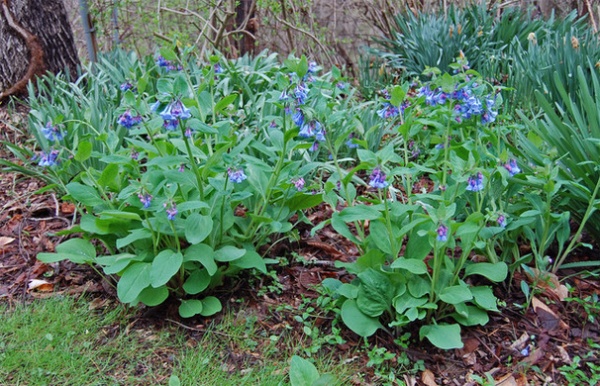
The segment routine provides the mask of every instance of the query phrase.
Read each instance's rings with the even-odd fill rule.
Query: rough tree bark
[[[67,72],[75,76],[79,62],[70,25],[67,18],[62,0],[0,0],[0,100],[12,95],[23,94],[28,81],[36,75],[43,74],[46,70],[54,73]]]

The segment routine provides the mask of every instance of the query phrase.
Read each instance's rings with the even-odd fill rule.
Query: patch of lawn
[[[171,376],[177,376],[182,385],[289,385],[288,373],[290,357],[295,354],[303,355],[303,342],[290,340],[293,335],[268,336],[256,324],[257,317],[239,317],[228,311],[220,321],[210,324],[202,334],[176,328],[127,328],[122,307],[101,312],[90,310],[88,301],[57,296],[49,299],[14,305],[0,304],[0,311],[3,321],[0,325],[0,385],[167,385]],[[332,373],[343,385],[358,371],[327,356],[316,356],[310,359],[322,373]]]

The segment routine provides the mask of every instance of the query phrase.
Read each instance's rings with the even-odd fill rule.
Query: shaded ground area
[[[495,287],[495,295],[504,302],[499,314],[490,315],[490,322],[484,327],[463,328],[465,348],[447,352],[438,350],[427,342],[418,340],[418,325],[402,332],[411,334],[403,339],[382,331],[368,341],[395,354],[386,360],[392,369],[415,369],[414,376],[405,376],[403,381],[410,385],[423,384],[475,385],[473,375],[488,373],[499,385],[523,385],[568,384],[558,369],[572,363],[577,356],[598,366],[600,330],[597,300],[600,290],[599,277],[575,275],[562,281],[552,277],[543,282],[516,272],[509,282]],[[326,312],[314,307],[321,296],[314,287],[324,278],[331,277],[346,281],[353,279],[342,270],[334,268],[334,261],[350,261],[358,255],[355,247],[326,226],[313,238],[308,229],[299,229],[300,239],[297,243],[283,243],[269,252],[280,260],[268,276],[256,277],[246,274],[228,282],[213,293],[238,314],[256,316],[266,337],[275,335],[306,342],[309,349],[333,352],[343,361],[350,361],[364,368],[364,378],[355,380],[354,384],[364,384],[364,379],[373,384],[382,384],[381,377],[369,365],[364,341],[345,328],[341,328],[333,304],[325,307]],[[0,302],[25,301],[65,294],[91,294],[96,308],[116,297],[113,287],[92,269],[67,263],[43,264],[36,260],[36,254],[43,251],[52,252],[63,237],[55,235],[73,224],[75,209],[72,204],[62,202],[50,192],[35,194],[44,186],[40,182],[12,173],[0,174]],[[173,301],[156,308],[139,308],[131,311],[131,328],[147,329],[177,326],[188,331],[191,341],[205,333],[210,323],[219,321],[221,317],[182,319],[177,314],[177,302]],[[12,118],[0,111],[0,130],[3,140],[15,143],[27,143],[27,138],[16,127],[22,127],[23,111],[11,112]],[[247,363],[260,363],[262,342],[258,342],[256,349],[251,352],[233,348],[222,356],[229,371],[238,371]],[[529,283],[538,282],[538,287],[525,311],[520,305],[528,304],[519,286],[522,280]],[[307,214],[315,223],[328,217],[332,211],[324,205]],[[11,154],[2,146],[0,156],[11,160]],[[582,255],[581,260],[589,260],[589,255]],[[582,365],[581,370],[587,372],[590,368]],[[565,297],[581,299],[565,301]],[[157,352],[157,361],[164,361]]]

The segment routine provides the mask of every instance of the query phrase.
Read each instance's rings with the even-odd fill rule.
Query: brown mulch
[[[418,327],[412,327],[404,331],[411,333],[411,344],[406,349],[394,342],[397,337],[382,331],[369,339],[370,343],[399,354],[393,362],[404,352],[413,362],[422,361],[425,369],[403,380],[408,384],[423,384],[475,385],[470,374],[489,374],[501,385],[536,385],[565,384],[558,370],[577,356],[582,357],[590,351],[588,340],[599,342],[600,328],[598,317],[592,323],[581,304],[564,301],[566,287],[541,285],[526,311],[520,305],[527,303],[519,284],[524,280],[531,283],[534,279],[517,272],[509,283],[495,287],[496,294],[505,304],[500,313],[491,315],[488,325],[463,329],[464,349],[443,352],[418,339]],[[35,259],[39,252],[51,252],[65,237],[56,233],[69,228],[75,221],[73,205],[63,202],[51,192],[36,194],[43,186],[41,182],[13,173],[2,173],[0,177],[0,302],[13,302],[66,294],[92,294],[96,303],[115,298],[114,292],[93,269],[64,262],[45,265]],[[300,229],[300,241],[294,244],[283,244],[270,252],[277,256],[285,256],[285,263],[273,268],[277,275],[277,281],[267,277],[262,279],[243,275],[227,282],[213,293],[229,306],[258,316],[259,324],[267,334],[306,340],[300,323],[294,317],[306,298],[318,298],[315,286],[325,278],[335,278],[346,281],[351,279],[345,271],[334,267],[335,261],[348,262],[356,258],[358,252],[354,246],[326,226],[312,238],[308,229]],[[204,334],[206,324],[221,318],[182,320],[178,317],[175,301],[152,309],[140,308],[133,312],[132,323],[159,328],[167,325],[185,328],[191,336]],[[367,364],[363,340],[345,328],[341,334],[346,343],[322,347],[327,351],[362,364],[368,381],[375,385],[381,383]],[[573,291],[567,296],[583,298],[600,294],[600,282],[573,275],[567,280]],[[17,143],[26,141],[22,133],[14,130],[18,125],[8,123],[6,111],[0,110],[0,131],[2,139]],[[230,354],[227,365],[234,371],[245,361],[257,360],[261,343],[254,353]],[[314,321],[324,335],[331,331],[333,314],[319,314]],[[328,217],[332,209],[323,206],[307,215],[316,222]],[[11,159],[11,154],[0,146],[0,157]],[[18,115],[23,123],[23,111],[16,111]]]

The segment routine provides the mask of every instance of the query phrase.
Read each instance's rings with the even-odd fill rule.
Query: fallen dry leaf
[[[534,274],[533,278],[528,272],[525,272],[530,282],[535,282],[539,288],[543,289],[544,291],[553,295],[559,300],[563,302],[565,298],[569,296],[568,288],[565,285],[561,284],[558,278],[555,274],[548,272],[542,272],[535,268],[531,268],[532,271]]]
[[[3,236],[1,237],[0,238],[0,248],[4,248],[7,245],[13,242],[15,239],[11,237],[7,237]]]
[[[48,292],[53,291],[54,287],[54,285],[44,280],[36,279],[31,279],[28,285],[28,290],[30,291],[35,290],[41,292]]]
[[[525,331],[518,339],[511,344],[510,348],[513,350],[517,351],[521,351],[525,346],[528,342],[530,338],[529,334]]]
[[[426,369],[422,372],[421,377],[421,382],[427,386],[438,386],[435,380],[435,377],[432,371]]]
[[[566,350],[563,346],[557,346],[560,356],[560,358],[563,363],[570,364],[572,363],[570,356]]]
[[[60,209],[63,214],[70,214],[74,213],[75,209],[75,205],[71,203],[66,202],[62,202],[60,206]]]
[[[531,305],[532,304],[534,311],[537,315],[543,329],[548,332],[555,332],[565,330],[567,330],[569,327],[561,318],[544,303],[533,296]]]
[[[512,374],[506,374],[506,375],[500,378],[495,380],[495,386],[519,386],[514,377]]]

